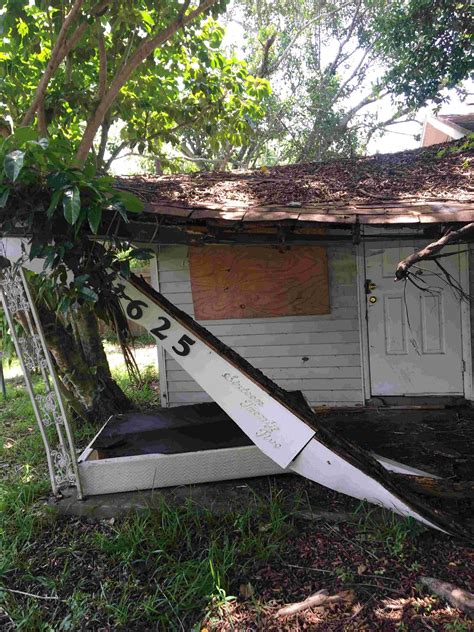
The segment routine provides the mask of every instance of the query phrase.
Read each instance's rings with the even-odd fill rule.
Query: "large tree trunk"
[[[68,399],[71,407],[94,423],[99,423],[107,419],[110,415],[124,412],[133,408],[133,405],[112,377],[99,333],[97,320],[94,313],[83,308],[68,319],[74,324],[68,326],[40,300],[37,307],[42,324],[47,345],[55,361],[60,379],[68,393]]]

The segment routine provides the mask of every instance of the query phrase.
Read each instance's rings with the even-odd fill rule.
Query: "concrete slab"
[[[75,488],[65,489],[59,498],[51,497],[47,504],[63,515],[99,520],[122,517],[131,511],[142,511],[160,507],[162,502],[177,506],[191,502],[198,508],[218,515],[237,510],[242,511],[269,502],[272,495],[279,494],[284,505],[292,512],[298,507],[306,520],[311,515],[311,520],[339,521],[349,519],[358,503],[354,500],[338,494],[295,475],[286,474],[282,476],[271,476],[169,488],[95,496],[78,501]]]

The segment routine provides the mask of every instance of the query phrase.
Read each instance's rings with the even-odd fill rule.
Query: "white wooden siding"
[[[357,300],[355,250],[345,245],[328,248],[330,296],[331,314],[316,316],[298,316],[271,318],[233,319],[199,322],[284,388],[290,390],[302,390],[312,405],[362,405],[361,365]],[[193,316],[193,305],[186,246],[170,246],[160,248],[158,263],[160,291],[178,307]],[[166,371],[169,406],[209,401],[208,397],[194,380],[187,375],[173,359],[167,356],[165,366],[159,368]]]

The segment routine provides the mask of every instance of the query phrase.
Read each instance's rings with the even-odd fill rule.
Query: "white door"
[[[422,291],[409,282],[402,281],[394,282],[394,274],[397,263],[423,244],[412,242],[394,240],[390,242],[366,244],[366,293],[371,389],[372,395],[463,395],[463,373],[460,299],[446,283],[444,275],[433,261],[424,261],[411,270],[417,273],[416,283],[421,287],[427,287],[429,292]],[[455,246],[446,251],[454,254],[441,260],[443,266],[459,283],[460,277],[460,261],[459,248]]]

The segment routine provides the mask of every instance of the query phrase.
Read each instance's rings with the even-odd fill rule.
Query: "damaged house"
[[[142,197],[147,206],[146,230],[157,247],[155,288],[288,391],[300,389],[312,407],[352,407],[375,403],[417,403],[418,398],[435,403],[438,398],[472,401],[472,350],[469,301],[461,300],[434,261],[422,261],[412,270],[414,283],[394,280],[398,263],[442,234],[445,228],[474,220],[472,169],[467,151],[446,152],[438,158],[439,148],[328,163],[286,166],[245,173],[209,173],[122,181],[122,185]],[[209,401],[208,397],[164,352],[160,362],[163,404],[171,406]],[[474,286],[474,266],[470,272],[469,245],[447,246],[443,266],[469,296]]]
[[[469,245],[454,238],[419,261],[410,255],[474,220],[471,153],[468,142],[462,140],[444,147],[330,162],[265,168],[249,172],[211,173],[121,179],[117,185],[138,195],[145,202],[145,212],[126,225],[109,218],[106,229],[154,249],[152,288],[139,279],[124,280],[124,308],[130,318],[146,327],[157,338],[162,402],[161,422],[147,418],[117,419],[108,424],[81,457],[78,468],[85,495],[292,470],[339,491],[377,503],[441,529],[467,536],[473,495],[472,416],[470,405],[473,398],[471,303],[474,285],[474,259]],[[156,455],[169,457],[165,469],[158,470]],[[214,454],[207,462],[202,454]]]

